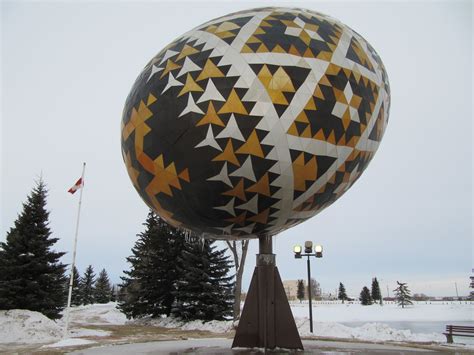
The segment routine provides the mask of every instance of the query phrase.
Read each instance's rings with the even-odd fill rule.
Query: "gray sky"
[[[312,273],[321,283],[323,291],[333,292],[342,281],[351,295],[357,296],[364,285],[370,286],[371,278],[377,275],[384,293],[388,284],[391,295],[396,280],[407,281],[412,291],[435,295],[455,295],[455,281],[461,294],[467,294],[473,259],[472,200],[472,4],[468,2],[322,2],[274,2],[270,5],[304,7],[331,15],[348,25],[368,40],[381,56],[389,76],[392,94],[390,121],[380,148],[362,177],[341,199],[312,219],[280,234],[273,240],[282,279],[306,278],[306,262],[293,259],[292,247],[309,239],[324,246],[324,258],[312,261]],[[89,263],[97,270],[105,266],[114,282],[128,266],[125,261],[147,214],[147,209],[130,182],[120,154],[120,120],[125,99],[135,79],[148,60],[174,39],[190,29],[213,18],[244,9],[269,5],[269,2],[89,2],[83,3],[2,2],[1,214],[0,240],[4,240],[36,178],[42,174],[49,187],[48,205],[53,234],[61,240],[56,244],[57,250],[72,251],[78,195],[65,192],[80,176],[83,160],[87,162],[77,261],[81,273]],[[244,278],[244,288],[248,288],[258,243],[252,241]],[[71,262],[71,252],[64,261]]]

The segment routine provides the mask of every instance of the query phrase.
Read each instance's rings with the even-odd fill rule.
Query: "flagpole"
[[[82,197],[84,186],[84,182],[85,168],[86,164],[84,161],[83,168],[81,178],[82,187],[80,190],[80,195],[79,199],[77,216],[75,234],[73,253],[73,257],[71,266],[69,287],[67,303],[66,314],[66,318],[64,332],[64,337],[67,337],[68,333],[69,319],[70,307],[72,295],[73,281],[74,275],[74,271],[76,256],[77,241],[78,235],[80,217],[80,213],[82,201]]]

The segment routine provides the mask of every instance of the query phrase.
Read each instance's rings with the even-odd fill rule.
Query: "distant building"
[[[298,280],[284,280],[283,282],[283,286],[285,290],[288,300],[292,301],[293,300],[297,300],[297,298]],[[303,282],[305,289],[305,299],[307,299],[307,285],[305,280],[303,280]]]

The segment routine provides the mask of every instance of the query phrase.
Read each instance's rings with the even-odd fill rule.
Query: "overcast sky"
[[[304,7],[331,15],[357,31],[377,50],[385,65],[390,79],[392,102],[389,124],[379,150],[361,178],[341,199],[312,219],[280,234],[274,240],[277,263],[283,279],[306,278],[306,262],[293,259],[292,247],[309,239],[324,246],[324,258],[312,261],[312,273],[321,283],[323,291],[333,293],[340,282],[344,283],[350,295],[357,296],[364,285],[370,286],[371,277],[378,276],[385,297],[388,285],[391,295],[397,280],[408,282],[412,291],[435,295],[455,295],[455,282],[461,295],[467,295],[473,260],[472,200],[472,6],[469,1],[423,2],[275,2],[271,5]],[[0,240],[4,240],[35,180],[41,173],[49,188],[48,206],[53,236],[60,238],[55,248],[70,252],[63,261],[70,263],[79,193],[72,196],[65,191],[80,177],[83,160],[87,163],[78,247],[77,265],[82,272],[89,263],[97,269],[106,268],[115,283],[127,265],[125,261],[146,217],[147,209],[130,182],[120,153],[120,124],[123,105],[134,81],[148,60],[174,39],[195,26],[228,13],[271,4],[267,2],[124,2],[50,3],[13,1],[2,3],[1,217]],[[244,278],[244,289],[248,286],[255,262],[258,241],[252,241]]]

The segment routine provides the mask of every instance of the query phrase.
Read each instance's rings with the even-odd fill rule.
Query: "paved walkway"
[[[124,354],[178,354],[182,353],[203,354],[263,354],[263,349],[230,349],[233,339],[215,338],[207,339],[194,339],[175,341],[167,341],[140,343],[95,347],[83,350],[73,352],[70,354],[79,355]],[[435,354],[439,352],[405,346],[365,343],[355,343],[331,341],[309,340],[302,340],[306,351],[296,351],[280,350],[268,351],[269,353],[290,354],[351,354],[355,353],[362,354],[408,354],[415,353],[419,354],[426,353]]]

